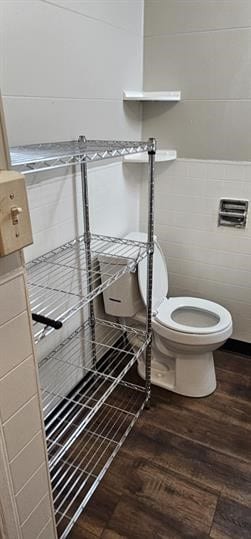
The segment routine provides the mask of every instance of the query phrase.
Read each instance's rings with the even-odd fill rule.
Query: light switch
[[[23,248],[24,247],[33,243],[31,225],[27,197],[25,182],[25,177],[14,171],[0,171],[0,256],[4,256]]]

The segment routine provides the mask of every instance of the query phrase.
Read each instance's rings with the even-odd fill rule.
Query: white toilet
[[[155,237],[153,283],[153,311],[152,324],[153,334],[152,357],[152,383],[182,395],[193,397],[202,397],[211,394],[216,388],[216,381],[213,356],[212,352],[221,346],[232,334],[232,319],[230,313],[220,305],[204,299],[189,297],[183,297],[167,298],[168,288],[168,276],[165,258]],[[146,319],[146,301],[147,259],[145,258],[138,265],[137,272],[125,275],[107,290],[103,292],[106,313],[126,320],[126,324],[136,321],[144,326]],[[147,238],[146,234],[137,232],[127,235],[127,239],[146,242]],[[138,371],[141,377],[145,378],[145,368],[144,357],[141,357],[138,363]],[[101,276],[107,262],[104,257],[100,257]],[[114,258],[116,265],[119,260]],[[134,348],[137,343],[133,342]]]

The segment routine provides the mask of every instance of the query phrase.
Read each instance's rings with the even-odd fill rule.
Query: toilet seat
[[[187,297],[178,297],[167,299],[165,297],[159,306],[154,318],[159,324],[174,331],[190,334],[207,335],[223,331],[231,325],[232,321],[230,313],[222,306],[211,301],[199,298]],[[203,318],[203,313],[208,316],[209,315],[213,318],[215,318],[216,323],[214,323],[205,327],[201,327],[193,325],[188,325],[176,322],[173,318],[175,311],[185,309],[188,309],[200,312]]]

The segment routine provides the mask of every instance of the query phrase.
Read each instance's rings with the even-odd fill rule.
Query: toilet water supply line
[[[154,234],[154,173],[156,149],[156,138],[149,138],[148,161],[149,186],[148,189],[148,247],[147,264],[147,313],[146,330],[147,336],[150,340],[146,348],[145,365],[145,376],[146,402],[146,407],[150,408],[151,388],[151,365],[152,351],[151,353],[152,345],[152,297],[153,275]]]

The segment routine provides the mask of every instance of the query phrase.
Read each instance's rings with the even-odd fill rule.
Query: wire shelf
[[[64,458],[55,466],[51,474],[52,491],[54,500],[55,514],[59,539],[65,539],[103,477],[141,412],[146,402],[145,392],[142,388],[125,386],[120,384],[100,409],[88,426],[71,448],[64,454]],[[58,443],[58,449],[63,447]]]
[[[38,258],[27,264],[27,272],[30,301],[32,312],[64,323],[84,306],[123,275],[128,272],[135,271],[137,264],[147,255],[148,244],[129,240],[96,235],[91,235],[92,272],[88,273],[86,266],[86,255],[84,237],[82,236]],[[34,336],[36,343],[52,332],[54,328],[35,322],[34,327]],[[100,279],[99,256],[106,261],[105,268],[102,272],[102,284]],[[91,276],[92,290],[90,291],[88,284]],[[116,254],[116,264],[114,258]]]
[[[49,467],[52,471],[80,435],[144,351],[149,342],[144,331],[111,322],[97,319],[96,324],[96,334],[102,335],[100,340],[93,341],[91,337],[90,323],[77,330],[53,351],[40,365],[39,372],[45,422],[45,430],[48,443],[49,459]],[[82,379],[69,395],[65,394],[65,380],[74,380],[74,375],[82,373]],[[93,364],[93,345],[95,343],[96,353],[99,360],[95,370]],[[131,341],[137,339],[136,353],[132,348]]]
[[[12,167],[21,173],[25,174],[79,164],[83,162],[91,162],[106,159],[120,157],[146,151],[151,148],[151,142],[131,141],[88,140],[84,139],[79,141],[71,141],[51,143],[35,144],[23,146],[18,146],[10,148],[10,154]]]

